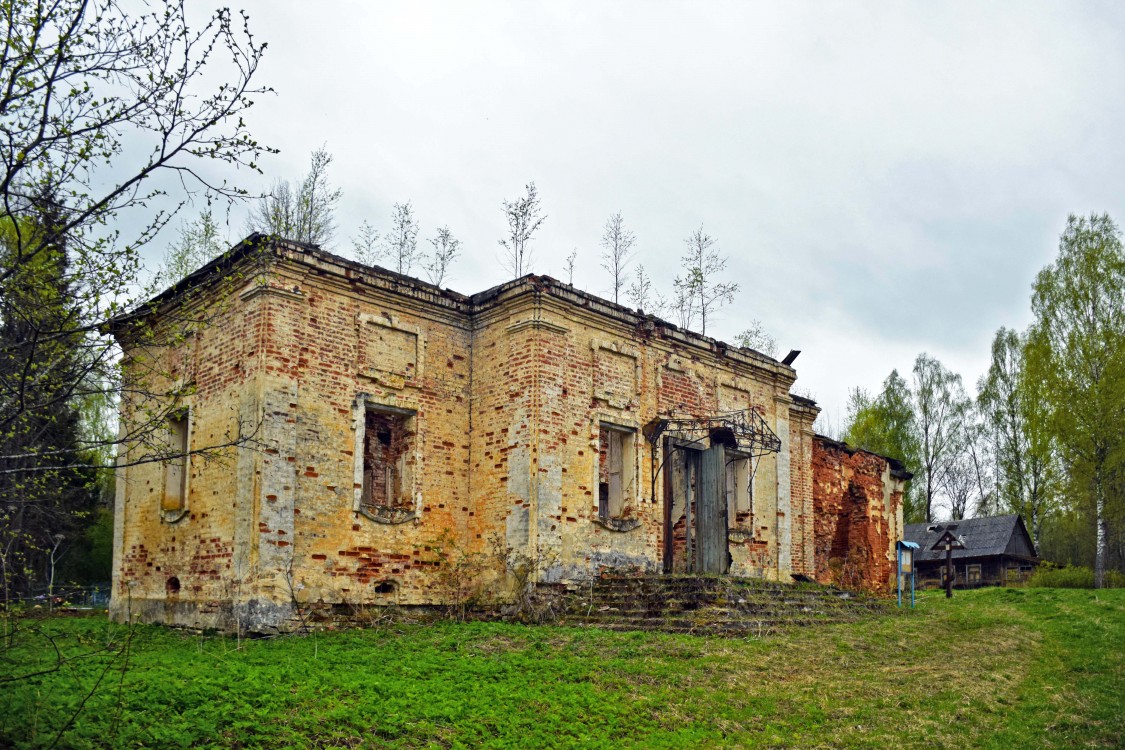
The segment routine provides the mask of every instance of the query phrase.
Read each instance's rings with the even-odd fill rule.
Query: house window
[[[182,513],[186,509],[187,483],[189,464],[187,455],[189,448],[189,415],[186,409],[178,412],[168,419],[168,442],[169,458],[164,463],[164,490],[161,509],[167,517]]]
[[[365,409],[363,433],[361,509],[372,514],[388,509],[413,509],[412,489],[410,480],[413,460],[413,413],[394,412]]]
[[[736,522],[746,520],[752,510],[752,494],[750,464],[750,457],[737,453],[728,452],[725,467],[726,478],[725,485],[725,493],[728,511],[728,523],[732,525]]]
[[[966,583],[970,586],[979,586],[981,582],[981,565],[979,564],[966,565]]]
[[[599,436],[599,471],[598,476],[599,498],[598,513],[602,519],[626,517],[633,490],[633,457],[635,442],[635,430],[602,423],[600,427]]]

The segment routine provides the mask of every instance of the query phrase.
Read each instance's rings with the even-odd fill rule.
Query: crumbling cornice
[[[360,284],[396,298],[415,301],[419,310],[434,307],[465,316],[470,327],[499,309],[509,308],[518,298],[528,298],[532,305],[551,305],[564,314],[593,316],[600,321],[611,320],[623,329],[622,335],[635,337],[637,331],[645,331],[650,338],[684,346],[707,356],[721,358],[770,375],[779,382],[791,384],[797,378],[795,369],[760,352],[740,347],[677,326],[653,315],[612,302],[545,275],[528,274],[470,296],[377,266],[369,266],[326,251],[317,246],[255,232],[217,258],[133,310],[111,321],[111,328],[116,331],[123,322],[158,314],[181,301],[187,291],[208,286],[229,277],[231,271],[255,256],[262,267],[278,261],[291,263],[310,273],[353,285]]]

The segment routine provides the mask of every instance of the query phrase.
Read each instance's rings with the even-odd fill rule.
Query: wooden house
[[[1031,538],[1019,514],[1002,516],[965,519],[946,523],[905,525],[904,540],[917,543],[920,548],[915,557],[917,582],[920,587],[942,586],[942,572],[946,563],[945,550],[933,548],[945,530],[952,530],[962,541],[964,549],[954,549],[952,554],[955,577],[954,585],[958,588],[972,588],[990,585],[1004,585],[1024,581],[1039,563]]]

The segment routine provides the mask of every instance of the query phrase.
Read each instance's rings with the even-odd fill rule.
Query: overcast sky
[[[818,399],[834,423],[841,419],[849,387],[876,389],[893,367],[908,373],[916,353],[926,350],[963,375],[970,390],[987,366],[989,343],[997,327],[1028,325],[1030,282],[1053,256],[1068,213],[1108,212],[1125,222],[1125,3],[671,3],[262,2],[246,3],[256,36],[270,44],[259,78],[278,93],[261,99],[248,118],[256,138],[282,150],[247,187],[263,191],[274,178],[299,179],[313,149],[323,145],[336,157],[329,176],[343,192],[333,251],[347,255],[361,219],[386,229],[394,202],[412,200],[426,238],[445,223],[465,245],[447,285],[470,294],[506,280],[497,243],[506,228],[500,205],[535,181],[548,217],[536,239],[534,271],[563,277],[564,257],[577,248],[576,285],[597,294],[609,291],[598,244],[606,217],[619,210],[637,237],[637,257],[668,293],[689,233],[702,224],[728,258],[728,277],[742,289],[709,332],[728,340],[757,317],[776,338],[781,352],[800,348],[798,389]],[[240,216],[230,218],[232,241],[244,233]]]

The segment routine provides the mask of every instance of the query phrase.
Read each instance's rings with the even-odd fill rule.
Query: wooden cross
[[[953,533],[958,524],[950,524],[943,529],[939,525],[936,530],[943,531],[942,535],[930,549],[937,550],[944,549],[946,553],[946,570],[945,581],[946,597],[951,599],[954,577],[954,572],[952,560],[952,550],[957,549],[965,549],[962,539]]]

